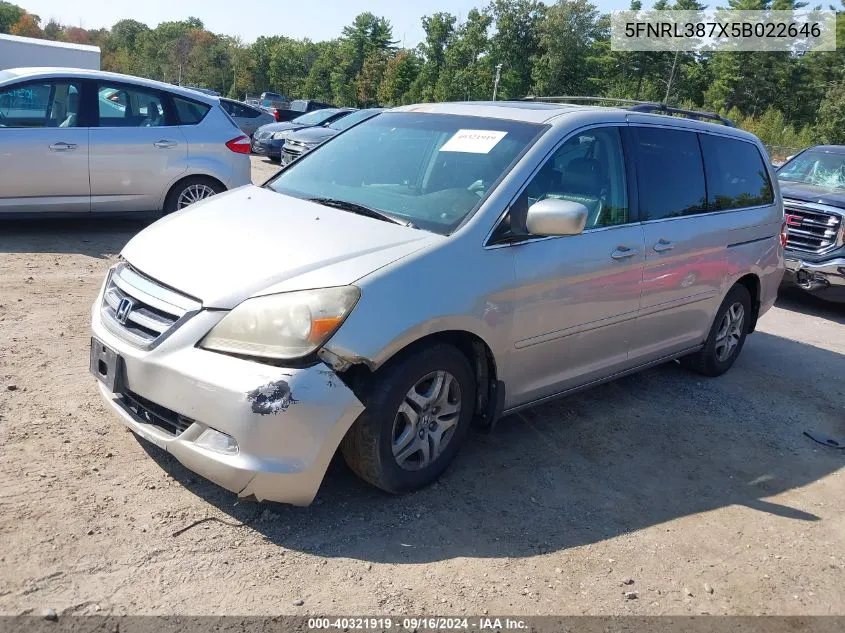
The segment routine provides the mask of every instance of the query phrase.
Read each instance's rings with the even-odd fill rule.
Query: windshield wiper
[[[357,203],[326,197],[313,197],[306,200],[325,206],[339,209],[367,217],[405,226],[412,228],[416,228],[411,222],[403,220],[369,207]]]

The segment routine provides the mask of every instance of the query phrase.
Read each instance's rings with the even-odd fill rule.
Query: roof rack
[[[597,102],[609,102],[625,104],[625,109],[635,112],[650,113],[658,113],[670,115],[679,115],[689,118],[700,120],[709,120],[718,122],[729,127],[737,127],[732,121],[716,113],[710,112],[703,112],[672,107],[664,103],[626,99],[611,97],[571,96],[538,97],[534,96],[526,96],[522,101],[533,101],[555,103],[584,102],[592,103]]]
[[[610,102],[630,104],[651,104],[658,105],[653,102],[609,97],[577,96],[556,96],[548,97],[526,96],[521,101],[533,101],[555,103],[564,103],[581,101],[588,102]]]
[[[655,113],[655,112],[664,114],[679,115],[699,120],[710,120],[719,122],[728,127],[737,127],[732,121],[716,113],[710,112],[702,112],[671,107],[661,103],[652,103],[648,104],[641,104],[632,106],[626,109],[634,112]]]

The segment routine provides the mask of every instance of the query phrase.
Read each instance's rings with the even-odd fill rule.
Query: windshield
[[[363,206],[385,213],[423,229],[442,234],[449,234],[476,208],[488,190],[508,169],[544,128],[534,124],[476,117],[410,112],[387,112],[365,121],[304,156],[281,172],[267,186],[278,192],[304,199],[327,198]]]
[[[337,109],[324,109],[322,110],[317,110],[298,116],[291,121],[294,123],[304,125],[319,125],[339,112]]]
[[[845,189],[845,154],[836,154],[810,150],[802,153],[780,168],[777,173],[778,180],[786,182],[794,182],[838,189]]]
[[[374,116],[380,110],[366,109],[353,112],[337,120],[326,125],[334,130],[343,131],[370,117]]]

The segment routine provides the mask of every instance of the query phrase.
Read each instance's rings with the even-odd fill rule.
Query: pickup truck
[[[275,108],[273,112],[276,122],[284,122],[289,121],[305,113],[321,109],[332,108],[336,107],[327,103],[311,100],[295,100],[290,103],[289,108]]]
[[[783,199],[788,241],[785,250],[786,272],[783,281],[796,284],[804,290],[826,300],[845,303],[845,145],[823,145],[809,148],[792,157],[776,171]]]

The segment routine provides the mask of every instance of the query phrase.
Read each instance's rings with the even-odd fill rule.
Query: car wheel
[[[388,492],[399,493],[420,488],[434,481],[454,458],[470,427],[475,401],[475,381],[469,361],[459,350],[447,344],[437,344],[427,348],[415,348],[390,363],[378,372],[366,390],[364,411],[346,435],[341,445],[341,451],[349,467],[364,480]]]
[[[751,316],[751,299],[748,291],[743,285],[734,285],[721,304],[704,346],[700,351],[681,359],[681,365],[707,376],[714,377],[721,375],[730,369],[741,351],[747,335]]]
[[[165,213],[172,213],[198,201],[212,196],[225,191],[225,187],[216,180],[206,177],[197,176],[187,178],[177,183],[169,193],[165,201],[164,210]]]

